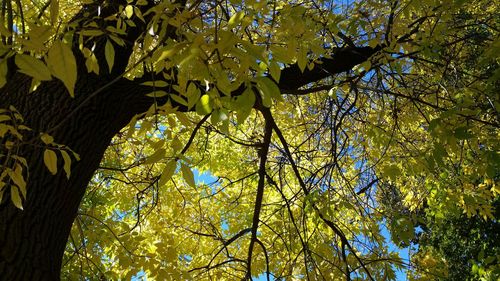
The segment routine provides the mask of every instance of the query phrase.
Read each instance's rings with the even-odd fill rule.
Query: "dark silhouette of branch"
[[[273,131],[272,126],[271,120],[268,120],[264,115],[265,119],[265,123],[264,136],[263,141],[261,145],[258,149],[258,151],[260,158],[258,174],[259,178],[258,182],[256,198],[254,209],[252,227],[252,234],[248,252],[247,263],[247,270],[246,279],[251,280],[251,267],[253,250],[254,244],[257,240],[257,232],[259,221],[260,212],[261,210],[265,184],[266,174],[266,168],[267,156],[271,140],[272,132]]]

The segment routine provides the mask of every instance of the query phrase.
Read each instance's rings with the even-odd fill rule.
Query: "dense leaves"
[[[500,271],[498,259],[500,226],[497,220],[492,220],[486,221],[476,216],[470,219],[463,215],[456,218],[447,219],[436,221],[430,220],[425,224],[421,224],[421,231],[416,242],[422,247],[435,248],[444,259],[448,269],[448,274],[444,280],[474,280],[482,278],[488,280],[494,280],[500,278]],[[498,213],[498,201],[494,205]]]
[[[494,211],[499,194],[499,111],[499,6],[491,1],[273,1],[146,1],[56,1],[7,1],[2,12],[0,77],[1,95],[47,95],[47,103],[59,100],[46,93],[56,84],[69,96],[59,106],[70,110],[59,115],[48,111],[24,124],[23,114],[30,115],[30,109],[18,110],[0,98],[1,153],[0,196],[2,205],[29,206],[26,183],[36,182],[37,161],[27,163],[23,151],[42,150],[44,172],[69,179],[80,176],[71,169],[80,162],[79,151],[53,137],[77,115],[92,121],[96,98],[112,97],[108,109],[133,117],[127,127],[94,129],[112,139],[86,190],[64,252],[61,275],[63,279],[95,278],[128,279],[136,275],[161,280],[228,280],[257,278],[296,280],[395,280],[398,270],[415,280],[453,279],[461,275],[493,281],[498,275],[498,214]],[[30,85],[23,88],[13,84],[17,76],[29,79]],[[86,140],[88,132],[71,130],[71,138]],[[414,249],[405,256],[395,245]],[[111,124],[121,116],[103,114]]]

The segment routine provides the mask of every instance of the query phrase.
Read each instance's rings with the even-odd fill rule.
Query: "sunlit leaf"
[[[194,175],[192,171],[188,166],[183,163],[181,163],[181,169],[184,180],[188,183],[190,187],[196,188],[195,180],[194,179]]]
[[[171,179],[175,172],[177,167],[177,161],[175,160],[170,160],[166,165],[160,178],[158,185],[161,186],[165,185],[167,181]]]

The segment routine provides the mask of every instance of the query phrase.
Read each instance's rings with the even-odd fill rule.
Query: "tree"
[[[87,278],[127,279],[142,272],[156,279],[248,279],[260,275],[282,279],[367,280],[395,280],[395,269],[406,268],[415,276],[446,275],[446,267],[435,271],[438,254],[405,261],[389,248],[380,229],[392,220],[391,236],[408,245],[419,214],[423,213],[432,221],[464,214],[494,221],[493,203],[498,197],[498,141],[499,115],[498,78],[500,74],[496,53],[499,46],[498,6],[488,1],[364,1],[345,3],[330,1],[206,1],[194,0],[24,1],[2,1],[0,84],[0,125],[2,170],[0,177],[0,276],[9,280],[43,280]],[[199,183],[197,175],[206,171],[217,180],[212,183]]]
[[[449,264],[447,280],[455,280],[459,279],[468,280],[474,280],[481,276],[486,280],[495,280],[499,278],[500,274],[500,268],[498,267],[499,237],[500,226],[497,220],[485,221],[477,217],[467,218],[464,214],[457,219],[453,218],[438,222],[430,220],[428,224],[422,226],[423,230],[418,236],[418,244],[422,246],[430,246],[440,252],[441,256],[446,257],[446,263]],[[498,213],[498,201],[496,201],[496,210]]]

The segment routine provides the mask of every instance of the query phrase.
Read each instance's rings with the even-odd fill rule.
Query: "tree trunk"
[[[96,37],[86,41],[89,48],[93,48],[99,63],[100,75],[89,74],[85,65],[85,60],[79,49],[78,37],[74,36],[72,47],[77,63],[78,79],[75,89],[75,98],[71,98],[63,84],[56,79],[41,84],[34,93],[28,93],[31,82],[31,78],[17,72],[12,57],[9,62],[9,72],[7,85],[0,89],[0,108],[7,108],[12,104],[22,115],[26,125],[32,129],[30,136],[22,136],[25,143],[16,154],[25,157],[28,163],[27,197],[23,204],[23,210],[16,208],[10,201],[10,192],[5,192],[0,207],[0,280],[60,280],[61,263],[68,237],[86,188],[113,136],[119,132],[130,120],[134,115],[145,112],[155,101],[144,93],[152,90],[133,81],[118,77],[125,71],[136,40],[146,29],[146,25],[139,17],[133,17],[134,25],[127,28],[127,34],[121,37],[126,43],[122,46],[114,45],[115,52],[113,72],[109,73],[104,51],[106,40]],[[56,143],[65,145],[80,155],[80,162],[73,159],[71,167],[71,176],[68,180],[62,168],[63,164],[59,153],[58,172],[55,176],[50,173],[43,162],[43,153],[46,148],[39,138],[39,134],[48,131]],[[128,4],[123,0],[112,0],[103,2],[99,1],[84,5],[79,13],[74,16],[74,33],[83,27],[86,18],[98,17],[105,18],[116,13],[119,7]],[[143,13],[156,3],[149,0],[147,5],[139,6]],[[175,30],[169,27],[168,36],[175,34]]]
[[[27,181],[27,198],[23,205],[24,211],[17,208],[10,202],[10,193],[6,192],[0,208],[0,275],[2,280],[59,280],[62,258],[70,230],[86,188],[113,136],[123,128],[135,114],[146,110],[151,102],[141,97],[140,90],[133,87],[137,84],[124,79],[86,102],[83,107],[77,108],[88,96],[107,82],[100,80],[94,75],[80,75],[76,88],[76,98],[71,98],[60,81],[50,81],[42,84],[35,93],[28,94],[28,88],[31,82],[29,77],[16,73],[5,87],[0,90],[0,108],[7,108],[12,104],[23,115],[26,125],[33,129],[32,134],[27,140],[33,139],[38,141],[22,146],[18,154],[26,158],[29,166],[29,177]],[[43,143],[37,140],[39,132],[47,132],[52,128],[58,128],[50,133],[57,143],[66,145],[80,155],[81,161],[73,160],[69,181],[62,169],[61,157],[59,157],[57,175],[51,175],[43,163]]]

